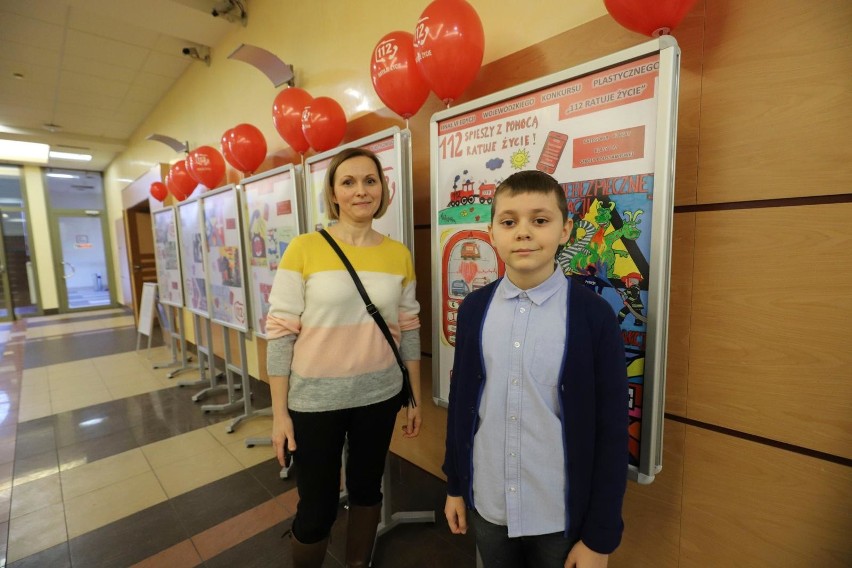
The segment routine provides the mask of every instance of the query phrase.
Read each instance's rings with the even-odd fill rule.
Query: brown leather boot
[[[290,539],[292,550],[293,568],[321,568],[324,560],[329,539],[328,537],[316,543],[308,544],[301,543],[291,532]]]
[[[381,503],[368,507],[350,505],[348,515],[346,554],[346,568],[366,568],[370,566],[377,528],[381,515]]]

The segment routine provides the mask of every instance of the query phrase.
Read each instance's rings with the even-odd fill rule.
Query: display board
[[[251,315],[251,327],[257,336],[266,338],[266,317],[269,307],[269,295],[280,259],[292,239],[303,231],[302,182],[302,166],[287,165],[246,179],[241,183],[243,194],[243,219],[245,248],[247,252]]]
[[[183,290],[179,256],[178,251],[177,216],[174,207],[167,207],[152,213],[155,248],[155,257],[159,290],[159,299],[162,304],[178,307],[183,307]]]
[[[246,284],[241,222],[240,195],[235,186],[231,185],[201,195],[203,224],[204,228],[205,272],[208,288],[209,308],[211,321],[244,332],[248,331],[248,313],[246,297]]]
[[[493,193],[501,181],[516,171],[538,169],[554,176],[563,187],[573,228],[570,240],[557,257],[560,268],[607,300],[617,315],[624,339],[629,380],[629,460],[632,479],[650,483],[661,465],[670,251],[672,215],[679,49],[674,39],[667,36],[559,73],[515,87],[434,115],[431,122],[433,297],[433,393],[437,403],[446,403],[449,393],[458,307],[468,293],[499,278],[505,270],[488,237]]]
[[[328,166],[335,155],[342,149],[352,147],[363,147],[375,153],[381,162],[390,193],[390,202],[386,213],[379,219],[374,220],[373,229],[403,243],[413,252],[412,202],[411,153],[410,131],[394,127],[338,147],[333,150],[319,154],[308,159],[305,166],[306,230],[319,230],[330,225],[324,200],[323,191]]]
[[[155,310],[155,306],[158,287],[157,283],[145,282],[143,286],[139,314],[139,319],[137,327],[137,333],[151,337],[153,330],[153,325]]]
[[[185,307],[192,312],[205,318],[209,316],[205,270],[205,252],[203,244],[203,228],[200,203],[196,197],[177,204],[177,212],[179,233],[178,238]]]

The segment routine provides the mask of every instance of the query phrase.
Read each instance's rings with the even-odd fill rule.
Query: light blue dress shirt
[[[482,337],[486,379],[479,411],[480,424],[474,438],[474,500],[478,513],[491,523],[508,526],[508,537],[529,536],[562,532],[566,526],[565,511],[566,480],[558,386],[565,351],[568,283],[561,271],[557,270],[545,282],[530,290],[521,290],[505,278],[499,284],[486,313]]]

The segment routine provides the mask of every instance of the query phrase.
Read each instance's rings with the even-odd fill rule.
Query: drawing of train
[[[453,189],[450,193],[450,200],[448,206],[452,207],[460,205],[464,205],[471,204],[478,200],[480,204],[491,203],[496,189],[496,184],[481,183],[478,188],[474,188],[474,183],[471,181],[465,181],[459,189]]]

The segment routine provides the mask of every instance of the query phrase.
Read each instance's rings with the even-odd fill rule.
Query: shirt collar
[[[504,277],[499,284],[499,289],[500,293],[505,300],[517,298],[524,294],[536,305],[541,305],[563,287],[567,286],[567,280],[565,276],[557,265],[553,273],[543,282],[534,288],[526,290],[522,290],[510,281],[508,277]]]

